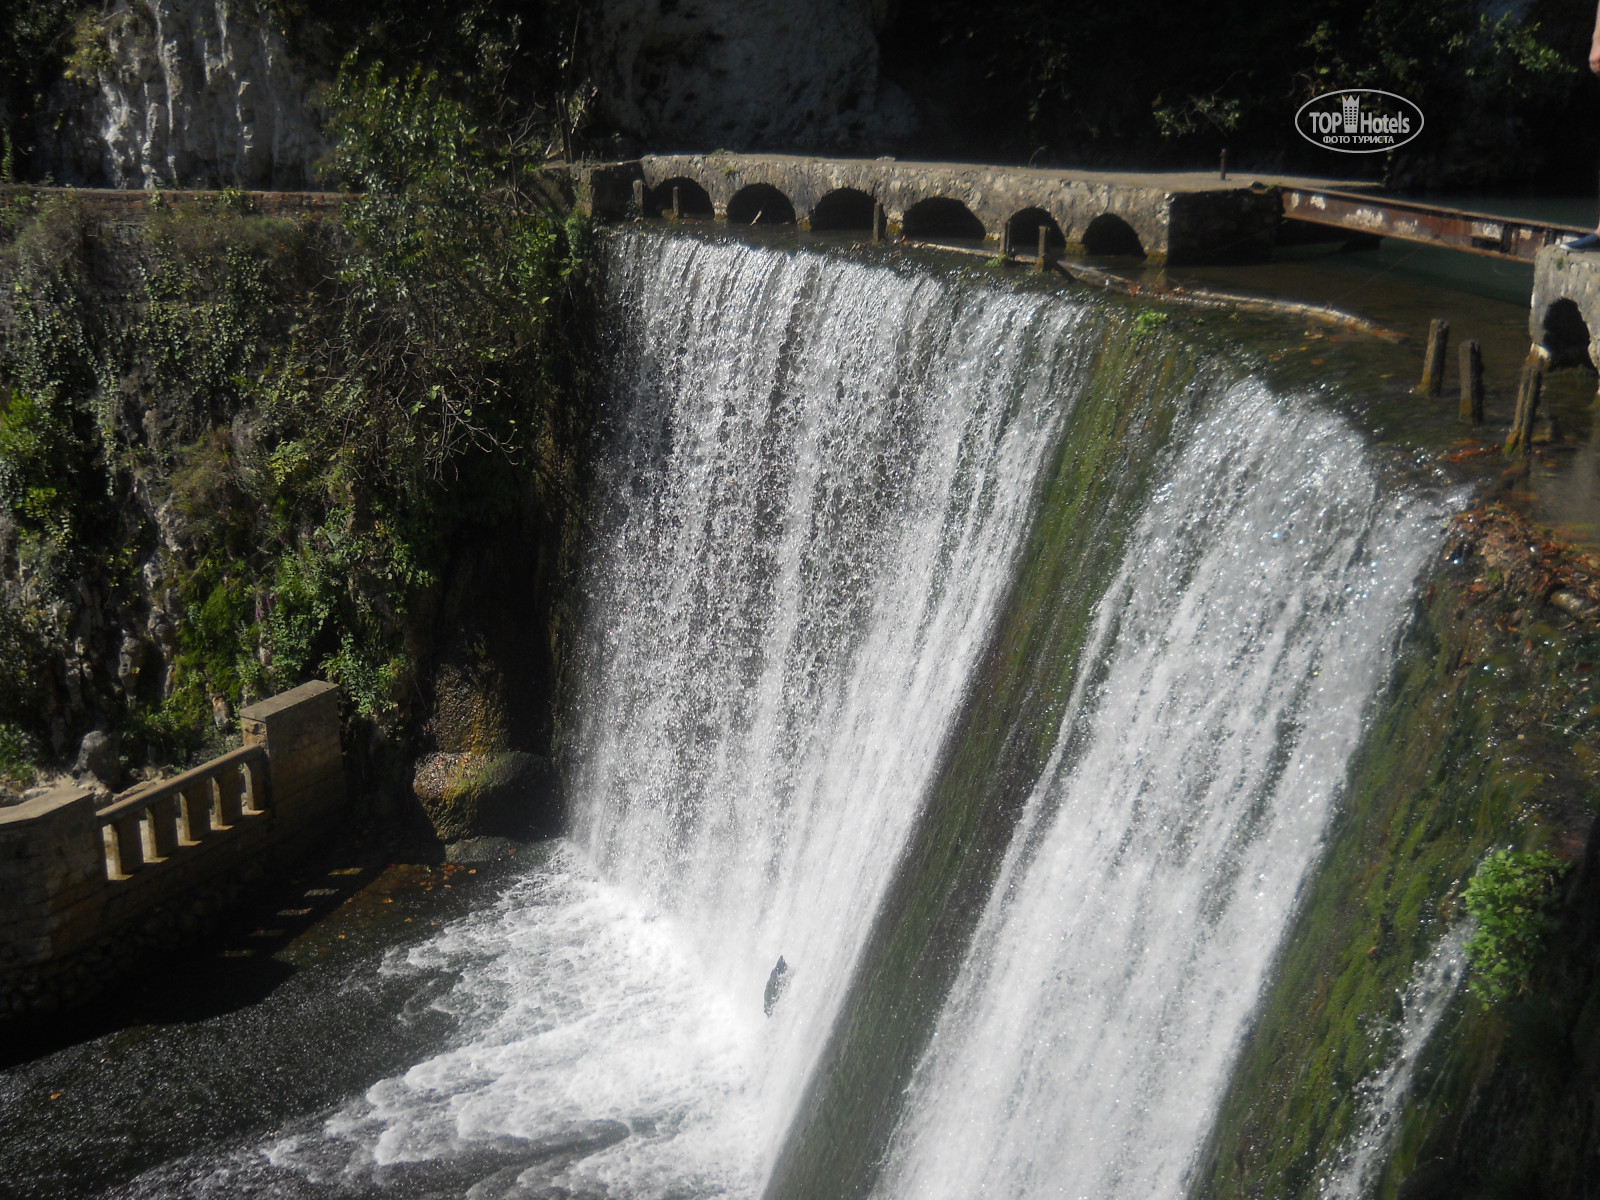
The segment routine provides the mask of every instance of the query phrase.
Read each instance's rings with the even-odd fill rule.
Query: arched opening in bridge
[[[749,185],[739,190],[728,202],[726,213],[729,223],[742,225],[761,224],[793,224],[796,218],[795,209],[787,196],[770,184],[759,183]]]
[[[673,189],[678,188],[679,213],[684,217],[714,218],[714,208],[710,195],[700,184],[686,177],[674,177],[663,182],[649,192],[646,205],[648,216],[660,216],[671,212],[673,202]]]
[[[1084,250],[1089,255],[1145,257],[1145,251],[1137,234],[1127,222],[1114,214],[1106,213],[1094,219],[1084,231],[1082,242]]]
[[[916,239],[924,238],[978,240],[984,239],[986,231],[982,221],[965,205],[958,200],[942,197],[932,197],[919,202],[906,211],[902,223],[902,231],[906,237]]]
[[[814,231],[837,230],[871,230],[875,201],[874,197],[865,192],[851,188],[839,188],[825,194],[812,211],[811,227]]]
[[[1545,312],[1542,345],[1550,352],[1552,367],[1591,365],[1590,346],[1591,342],[1590,331],[1579,307],[1572,299],[1563,297],[1554,301]]]
[[[1039,231],[1042,227],[1046,232],[1046,250],[1060,250],[1065,248],[1066,242],[1058,223],[1046,210],[1030,207],[1017,212],[1007,221],[1007,234],[1011,248],[1017,254],[1025,255],[1037,252]]]

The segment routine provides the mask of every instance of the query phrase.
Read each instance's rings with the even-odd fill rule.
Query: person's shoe
[[[1600,249],[1600,232],[1592,232],[1564,244],[1564,249],[1571,251],[1591,251]]]

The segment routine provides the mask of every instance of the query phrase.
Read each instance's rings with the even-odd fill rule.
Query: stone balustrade
[[[94,792],[72,786],[0,811],[0,1016],[54,1006],[94,990],[78,985],[78,996],[59,995],[78,953],[137,924],[157,910],[224,876],[257,873],[298,853],[343,810],[345,801],[337,688],[315,680],[241,711],[243,746],[173,778],[142,784],[97,807]]]

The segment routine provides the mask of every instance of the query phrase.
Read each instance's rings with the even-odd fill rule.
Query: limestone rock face
[[[877,31],[885,19],[884,0],[604,0],[598,15],[591,65],[603,109],[620,128],[657,149],[775,148],[796,149],[861,148],[883,144],[909,132],[914,119],[909,100],[896,89],[880,85]]]
[[[106,13],[80,29],[80,37],[93,41],[75,78],[58,82],[39,132],[39,163],[58,183],[129,188],[236,186],[250,188],[301,188],[315,185],[314,164],[328,147],[320,131],[314,82],[288,58],[281,35],[252,0],[117,0]]]

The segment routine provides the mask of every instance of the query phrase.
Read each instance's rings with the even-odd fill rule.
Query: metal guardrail
[[[118,795],[96,813],[105,847],[107,879],[113,883],[131,879],[142,869],[164,863],[201,844],[207,838],[269,813],[268,757],[261,746],[247,746],[228,753],[173,778],[148,783]]]
[[[1543,247],[1590,231],[1580,227],[1500,216],[1340,191],[1285,187],[1281,192],[1284,218],[1368,234],[1439,246],[1475,254],[1531,263]]]

